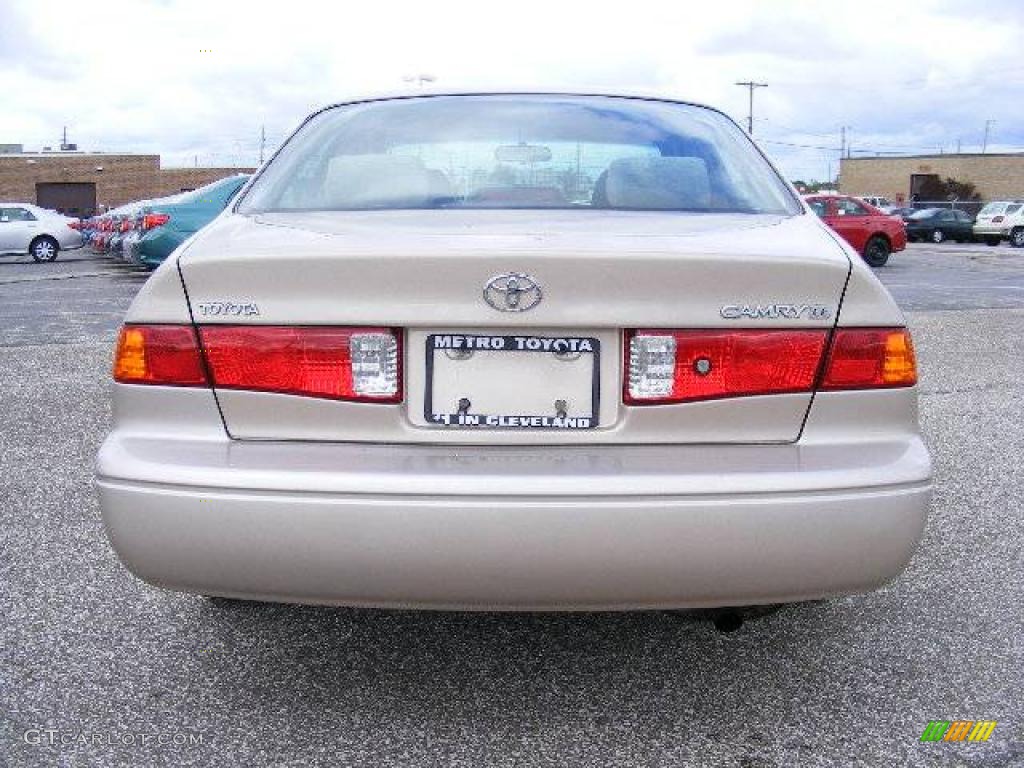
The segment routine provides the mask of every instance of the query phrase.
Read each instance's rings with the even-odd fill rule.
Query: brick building
[[[33,202],[43,207],[61,210],[69,215],[82,216],[137,200],[159,197],[198,187],[232,174],[252,171],[246,168],[161,168],[159,155],[90,153],[61,151],[37,153],[13,152],[0,155],[0,201]]]
[[[928,176],[937,176],[943,181],[947,178],[974,184],[983,200],[992,200],[1024,198],[1024,153],[1007,154],[951,154],[885,157],[845,158],[841,160],[840,177],[840,189],[842,193],[858,196],[869,195],[882,195],[894,201],[910,201],[919,190],[921,185]]]

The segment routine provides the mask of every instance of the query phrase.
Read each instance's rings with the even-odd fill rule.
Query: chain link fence
[[[989,201],[981,200],[915,200],[900,204],[900,207],[907,207],[919,210],[935,208],[942,208],[963,211],[972,217],[976,217],[979,212]]]

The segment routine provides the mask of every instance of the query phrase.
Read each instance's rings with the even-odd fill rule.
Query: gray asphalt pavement
[[[1024,766],[1024,649],[1023,644],[1024,384],[1024,250],[913,246],[879,273],[908,311],[922,367],[922,421],[937,464],[935,503],[921,547],[903,577],[872,594],[791,607],[725,636],[703,621],[660,613],[568,615],[423,613],[223,603],[161,591],[136,580],[121,567],[105,539],[91,485],[92,458],[107,427],[110,345],[126,305],[145,277],[92,258],[46,265],[0,264],[0,766],[304,766],[308,765],[585,766]],[[930,719],[998,720],[989,743],[921,743],[919,737]]]

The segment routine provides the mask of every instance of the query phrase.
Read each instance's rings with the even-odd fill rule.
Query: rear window
[[[931,218],[940,213],[942,209],[923,209],[911,214],[909,218],[912,220],[919,220]]]
[[[809,206],[815,214],[822,218],[827,217],[828,208],[827,201],[818,199],[807,200]]]
[[[213,182],[197,189],[177,195],[172,202],[183,204],[193,204],[198,203],[224,207],[244,183],[247,177],[233,176]]]
[[[995,215],[1004,213],[1006,207],[1006,203],[989,203],[982,208],[979,215]]]
[[[802,210],[782,180],[734,123],[714,110],[676,103],[614,97],[497,95],[417,97],[350,104],[324,110],[306,123],[266,168],[239,204],[239,212],[474,208],[487,209],[598,209],[797,214]]]

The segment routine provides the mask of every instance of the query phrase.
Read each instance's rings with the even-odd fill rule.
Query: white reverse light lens
[[[350,336],[350,347],[353,390],[357,395],[370,396],[392,396],[398,393],[398,342],[394,335],[387,333],[358,333]]]
[[[644,335],[630,337],[629,393],[633,399],[658,399],[672,396],[676,357],[676,341],[674,337],[665,335]]]

